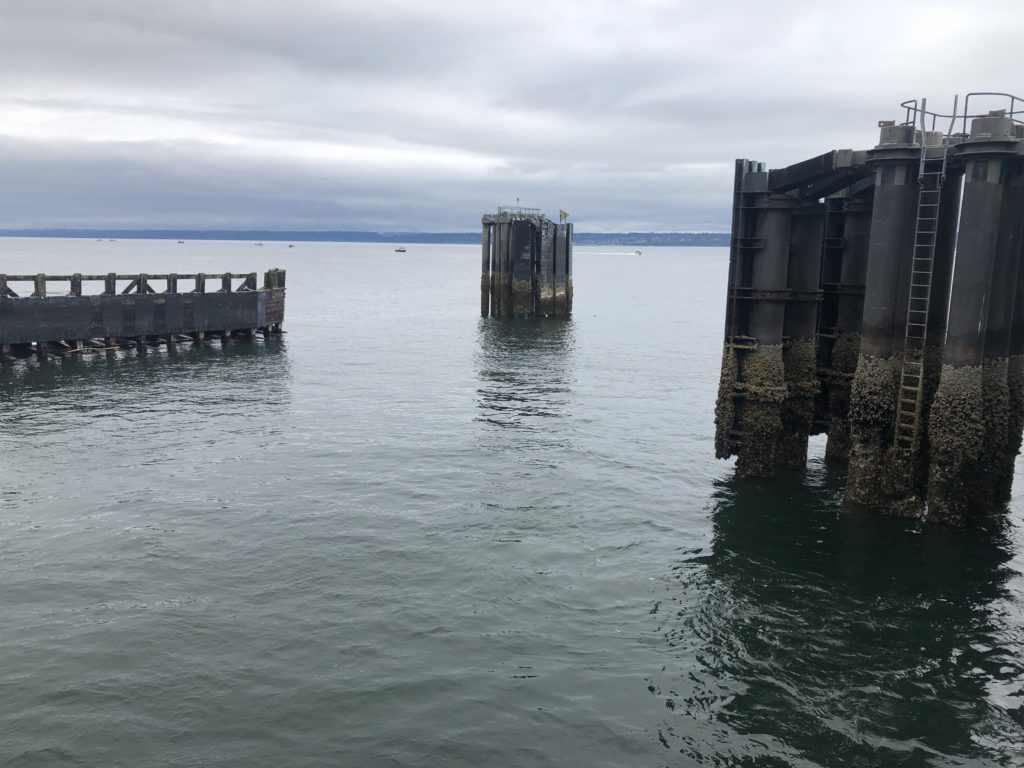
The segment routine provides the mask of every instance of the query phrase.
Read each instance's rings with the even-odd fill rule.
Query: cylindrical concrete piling
[[[859,503],[878,504],[887,498],[886,475],[892,442],[901,360],[897,339],[902,339],[905,324],[910,268],[913,252],[918,194],[917,174],[920,157],[919,137],[913,126],[882,126],[879,146],[869,152],[869,162],[875,167],[875,185],[858,363],[851,386],[848,416],[850,427],[850,452],[846,490],[848,499]]]
[[[1014,463],[1024,441],[1024,241],[1018,251],[1018,267],[1015,285],[1015,296],[1007,363],[1008,397],[1009,398],[1006,455],[994,491],[994,503],[1002,504],[1010,498],[1013,479]]]
[[[924,357],[923,390],[923,406],[924,432],[926,445],[923,453],[927,454],[927,427],[930,409],[940,378],[947,327],[950,296],[963,183],[964,169],[957,158],[952,158],[947,168],[946,177],[940,196],[940,214],[937,228]],[[920,485],[925,485],[926,477],[919,477]]]
[[[805,463],[807,435],[828,432],[827,460],[847,460],[847,500],[946,524],[963,525],[976,516],[1004,508],[1011,494],[1015,460],[1024,443],[1024,121],[1015,106],[1024,100],[1008,94],[971,93],[953,116],[927,111],[925,100],[904,102],[907,123],[880,122],[880,141],[871,151],[835,150],[775,170],[745,159],[736,162],[723,361],[715,412],[717,457],[737,457],[736,474],[763,477]],[[975,98],[1005,98],[1010,109],[978,114]],[[935,131],[941,119],[949,120],[948,133]]]
[[[983,404],[985,416],[985,440],[987,449],[982,459],[979,482],[985,509],[993,509],[1009,501],[1016,453],[1011,447],[1011,401],[1009,389],[1009,356],[1024,217],[1024,168],[1019,160],[1008,162],[1004,172],[1005,187],[985,329],[983,371]]]
[[[952,285],[942,372],[930,414],[929,429],[930,465],[928,491],[928,518],[961,526],[986,505],[985,482],[993,439],[1007,442],[1009,397],[1006,371],[1012,315],[1008,317],[1016,285],[1015,262],[1019,257],[1020,218],[1019,163],[1011,119],[999,115],[974,119],[970,136],[960,150],[966,169],[955,269]],[[1013,273],[1008,285],[996,286],[993,278],[999,273],[1005,281]],[[1002,355],[985,366],[987,349]],[[991,347],[987,339],[989,322],[995,335]],[[986,436],[987,427],[1000,434]]]
[[[860,344],[860,332],[864,301],[864,289],[871,228],[872,200],[854,198],[846,201],[842,235],[842,258],[837,290],[837,306],[828,377],[828,399],[829,423],[826,456],[828,460],[845,462],[850,456],[850,431],[848,419],[851,383],[857,367]]]
[[[753,236],[753,209],[748,200],[755,192],[763,192],[768,182],[763,164],[744,159],[737,159],[734,168],[732,223],[723,350],[718,391],[715,408],[715,457],[726,459],[739,454],[742,445],[738,418],[746,394],[739,379],[741,362],[746,353],[757,344],[748,331],[749,304],[740,293],[749,283],[751,257],[759,251]],[[756,178],[756,189],[752,181]]]
[[[822,246],[825,206],[817,202],[802,204],[792,212],[791,242],[787,273],[788,294],[785,305],[783,331],[783,358],[787,395],[781,411],[782,431],[777,444],[776,462],[780,467],[803,468],[807,459],[807,441],[814,428],[815,400],[820,387],[817,372],[816,337],[820,292]]]
[[[737,419],[742,438],[736,466],[737,473],[745,476],[768,477],[775,473],[779,439],[782,433],[782,411],[787,395],[783,342],[789,260],[793,211],[798,201],[790,195],[766,193],[757,197],[754,203],[754,234],[761,247],[752,257],[750,267],[750,304],[747,333],[756,340],[755,346],[743,355],[740,365],[739,377],[743,387],[744,397]]]

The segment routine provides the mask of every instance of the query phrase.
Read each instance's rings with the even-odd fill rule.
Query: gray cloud
[[[947,107],[953,92],[1014,89],[1016,43],[1023,26],[1015,2],[928,3],[928,12],[889,3],[729,2],[714,4],[662,0],[566,2],[296,2],[181,0],[172,4],[116,0],[7,0],[0,9],[0,226],[148,226],[440,230],[477,228],[480,213],[519,198],[526,205],[571,211],[580,229],[726,229],[733,158],[742,155],[784,165],[835,147],[867,147],[874,143],[876,119],[897,117],[899,101],[922,94]]]

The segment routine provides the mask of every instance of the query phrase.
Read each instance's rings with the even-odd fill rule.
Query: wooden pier
[[[257,273],[142,274],[0,275],[0,358],[80,352],[90,348],[143,347],[150,343],[175,343],[179,341],[202,341],[211,335],[223,339],[280,333],[284,317],[285,293],[285,270],[271,269],[264,274],[262,287],[258,285]]]
[[[879,122],[879,144],[868,150],[835,150],[778,170],[750,160],[737,160],[724,350],[716,417],[716,454],[721,458],[737,456],[737,474],[768,478],[779,468],[805,465],[808,434],[828,433],[827,459],[848,461],[846,499],[901,514],[959,525],[1003,506],[1010,497],[1014,463],[1024,431],[1024,100],[1010,94],[978,92],[944,115],[928,109],[924,100],[904,102],[905,120]],[[994,102],[1003,108],[983,111],[976,105]]]
[[[498,208],[498,213],[483,215],[481,295],[481,316],[486,317],[532,317],[567,316],[571,314],[573,290],[571,269],[572,257],[572,225],[563,220],[556,224],[545,217],[538,209],[516,208]]]

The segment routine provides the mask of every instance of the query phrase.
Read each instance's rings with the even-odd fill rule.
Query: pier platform
[[[273,268],[264,274],[262,286],[258,285],[257,273],[189,274],[144,274],[0,275],[0,359],[32,354],[45,355],[55,350],[81,351],[88,347],[138,346],[151,341],[173,343],[186,337],[199,342],[209,335],[225,337],[280,333],[284,318],[286,272]]]

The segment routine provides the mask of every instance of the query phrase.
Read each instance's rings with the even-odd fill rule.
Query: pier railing
[[[182,293],[180,283],[191,284],[193,293],[206,293],[209,279],[220,286],[211,292],[226,293],[252,291],[258,290],[256,272],[245,273],[205,273],[183,274],[176,273],[154,274],[143,273],[123,275],[111,273],[101,275],[76,273],[68,275],[50,275],[46,274],[24,275],[0,274],[0,297],[11,298],[41,298],[57,295],[70,296],[160,293],[152,283],[163,283],[164,293]],[[285,288],[285,271],[273,269],[265,273],[263,289]],[[11,288],[12,283],[31,283],[30,293],[26,295],[23,288],[20,293]],[[84,291],[84,285],[88,283],[103,284],[102,291]],[[68,290],[50,290],[49,284],[67,283]],[[232,285],[235,280],[241,281],[236,285]]]
[[[236,334],[251,337],[256,330],[266,334],[280,332],[284,314],[286,271],[274,268],[265,273],[260,287],[256,272],[129,274],[0,274],[0,356],[17,353],[20,347],[35,345],[35,351],[44,355],[48,344],[57,343],[81,350],[84,342],[101,340],[107,349],[129,341],[135,345],[157,340],[172,341],[176,335],[186,335],[202,341],[209,332],[224,339]]]

